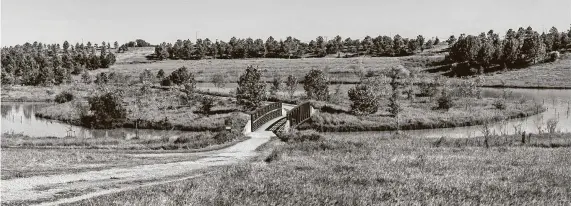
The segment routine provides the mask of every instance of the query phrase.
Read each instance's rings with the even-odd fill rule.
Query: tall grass
[[[227,166],[213,170],[213,174],[201,178],[119,193],[81,201],[74,205],[289,205],[490,205],[494,204],[507,205],[562,205],[569,204],[571,200],[571,160],[567,157],[571,154],[571,150],[533,147],[494,147],[487,149],[480,147],[432,147],[433,140],[373,135],[327,134],[324,140],[304,142],[277,142],[262,153],[267,157],[272,156],[272,161]]]

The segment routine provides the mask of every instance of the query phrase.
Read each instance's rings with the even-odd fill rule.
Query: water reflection
[[[2,134],[7,133],[22,133],[29,136],[36,137],[54,136],[55,137],[64,137],[68,135],[84,138],[112,137],[123,138],[130,138],[134,137],[136,133],[136,129],[123,129],[101,130],[91,129],[70,125],[56,121],[39,118],[34,116],[35,111],[41,107],[42,103],[1,103],[1,110],[2,119],[1,126]],[[542,130],[546,130],[546,124],[548,120],[554,119],[558,120],[557,129],[563,132],[571,132],[571,113],[570,115],[571,90],[547,90],[525,89],[509,89],[514,96],[527,99],[529,101],[534,101],[545,106],[548,110],[541,114],[525,118],[511,120],[500,123],[493,124],[492,131],[498,134],[504,133],[509,134],[514,134],[517,129],[521,128],[522,131],[537,133],[539,124]],[[414,136],[423,137],[439,137],[443,136],[452,137],[472,137],[481,135],[481,126],[470,126],[468,127],[447,128],[439,129],[411,130],[405,132]],[[181,131],[146,130],[139,130],[140,138],[150,138],[160,136],[171,136],[180,135]],[[502,89],[484,89],[483,96],[496,96],[502,94]]]
[[[534,101],[539,104],[543,104],[547,109],[547,111],[538,115],[495,123],[491,125],[492,132],[496,134],[515,134],[517,130],[529,133],[538,133],[539,129],[546,131],[546,124],[550,119],[554,119],[558,121],[557,130],[563,132],[571,132],[571,116],[570,114],[571,90],[550,90],[528,89],[508,89],[512,96],[525,99],[529,101]],[[412,130],[406,131],[407,134],[420,137],[443,137],[441,136],[456,138],[473,137],[482,135],[482,126],[470,126],[465,127],[434,129]],[[483,90],[483,95],[487,97],[494,97],[502,94],[504,90],[500,89],[487,88]]]
[[[92,129],[66,124],[58,121],[40,118],[34,116],[35,111],[45,105],[45,103],[9,103],[3,102],[1,105],[1,113],[2,117],[1,124],[1,130],[2,134],[7,133],[13,133],[17,134],[21,133],[33,137],[47,137],[45,136],[60,137],[73,136],[81,138],[100,138],[104,137],[123,138],[132,138],[136,136],[136,130],[125,128],[105,130],[106,129]],[[169,136],[175,136],[185,132],[177,131],[152,130],[144,129],[139,129],[139,138],[148,139],[156,137]]]

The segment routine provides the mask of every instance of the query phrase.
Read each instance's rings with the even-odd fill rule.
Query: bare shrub
[[[483,125],[482,123],[481,130],[482,134],[484,137],[484,143],[487,149],[488,147],[489,149],[489,139],[492,135],[492,131],[490,123],[486,121]]]
[[[505,110],[506,108],[506,104],[504,99],[502,98],[498,99],[496,99],[492,104],[496,109],[501,110]]]
[[[546,128],[548,133],[552,134],[556,133],[557,126],[558,122],[558,120],[554,118],[550,119],[549,119],[546,124]]]

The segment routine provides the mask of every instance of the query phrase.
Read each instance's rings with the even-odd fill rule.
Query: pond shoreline
[[[547,90],[571,90],[571,87],[560,87],[542,86],[519,86],[501,85],[484,85],[479,87],[484,88],[490,88],[503,89],[501,88],[508,89],[528,89]]]
[[[350,132],[386,132],[397,131],[394,125],[370,125],[366,126],[348,125],[330,125],[314,124],[313,119],[311,119],[306,123],[302,124],[299,129],[302,130],[312,129],[321,132],[343,132],[341,133]],[[426,130],[435,129],[458,128],[483,125],[481,121],[467,121],[456,124],[430,124],[422,122],[415,122],[418,124],[409,124],[403,123],[400,127],[399,131],[407,131]],[[491,118],[492,123],[497,123],[504,120],[514,120],[521,119],[532,116],[540,114],[548,110],[544,107],[543,107],[535,112],[525,113],[519,113],[515,115],[504,117],[503,119],[499,119]]]

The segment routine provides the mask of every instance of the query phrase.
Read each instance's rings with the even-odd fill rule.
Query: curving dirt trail
[[[69,174],[65,174],[45,176],[36,176],[24,178],[6,180],[1,182],[1,200],[2,204],[34,203],[41,203],[44,205],[52,205],[73,202],[93,197],[136,188],[191,178],[198,176],[197,170],[204,169],[208,167],[235,163],[246,160],[256,155],[255,149],[269,140],[273,133],[269,131],[263,131],[278,119],[277,118],[262,126],[260,130],[253,132],[248,135],[251,138],[228,148],[216,151],[180,155],[197,155],[202,158],[194,161],[188,161],[160,164],[144,165],[127,168],[118,168]]]

